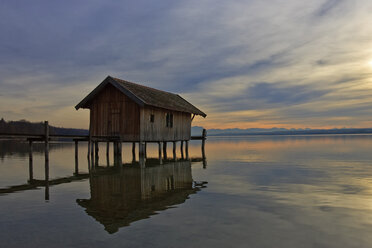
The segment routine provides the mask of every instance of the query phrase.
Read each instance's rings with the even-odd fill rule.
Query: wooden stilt
[[[207,165],[207,161],[205,156],[202,157],[203,169],[206,169]]]
[[[144,142],[144,158],[147,159],[147,142]]]
[[[93,168],[95,164],[94,157],[94,143],[92,140],[90,143],[90,155],[92,166]]]
[[[132,160],[133,162],[136,161],[136,150],[135,152],[136,148],[136,144],[134,141],[132,144]]]
[[[75,173],[77,176],[79,172],[78,165],[78,140],[75,140]]]
[[[163,142],[163,154],[164,160],[167,160],[167,142]]]
[[[99,164],[99,143],[100,142],[96,141],[94,143],[94,150],[95,162],[95,166],[98,166]]]
[[[91,144],[91,140],[89,136],[88,145],[88,151],[87,156],[89,160],[90,158],[90,152]]]
[[[180,150],[181,154],[181,158],[184,159],[184,155],[183,146],[184,141],[181,141]]]
[[[146,158],[145,160],[144,156],[139,156],[139,162],[140,168],[145,168]],[[139,148],[139,150],[143,149],[143,147],[141,148]]]
[[[49,200],[49,126],[48,121],[46,121],[44,122],[45,140],[45,184],[46,182],[45,191],[45,200]]]
[[[189,145],[189,141],[186,141],[185,147],[186,159],[189,160],[189,149],[188,151]]]
[[[110,152],[109,154],[110,147],[110,143],[111,142],[107,141],[106,148],[106,153],[107,167],[111,166],[110,165]]]
[[[120,140],[118,143],[118,165],[121,166],[122,166],[122,143]]]
[[[110,142],[108,142],[110,141],[106,142],[106,156],[109,157],[109,156]]]
[[[162,155],[161,142],[158,142],[158,149],[159,163],[162,164],[163,163],[162,160]]]
[[[173,141],[173,159],[176,160],[176,141]]]
[[[29,144],[29,178],[30,184],[33,180],[33,151],[32,142],[30,139]]]
[[[115,167],[118,163],[117,155],[118,153],[118,146],[116,141],[114,141],[113,144],[113,151],[114,163]]]
[[[95,152],[94,150],[95,154],[95,157],[98,158],[99,156],[99,142],[97,141],[94,143],[95,147]]]
[[[204,159],[205,155],[205,142],[207,133],[206,129],[203,129],[202,136],[202,156]]]
[[[144,152],[145,147],[144,149],[144,143],[143,142],[139,142],[139,159],[141,159],[145,157],[144,154],[145,150]]]

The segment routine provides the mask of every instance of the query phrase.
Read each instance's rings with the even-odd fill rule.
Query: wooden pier
[[[0,133],[0,140],[16,140],[28,142],[29,148],[29,178],[27,184],[12,186],[4,189],[0,189],[0,194],[13,192],[37,188],[41,186],[45,186],[45,200],[49,200],[49,186],[72,181],[79,180],[89,177],[89,174],[81,174],[79,171],[79,142],[88,142],[88,150],[87,157],[89,170],[94,170],[95,167],[98,167],[99,155],[99,142],[106,143],[106,150],[107,166],[110,166],[109,156],[110,154],[110,143],[114,144],[113,145],[114,166],[122,166],[122,143],[132,143],[132,164],[136,163],[136,147],[138,142],[138,158],[139,164],[143,169],[146,165],[147,153],[147,143],[153,143],[158,145],[158,163],[161,164],[169,160],[176,161],[177,159],[184,160],[190,160],[188,148],[189,148],[189,140],[180,140],[180,158],[177,158],[177,142],[172,140],[172,160],[167,157],[167,141],[136,142],[123,140],[118,136],[106,136],[60,135],[50,134],[48,121],[44,121],[44,134],[40,135],[30,134],[14,134]],[[73,176],[68,177],[49,180],[49,149],[50,141],[58,141],[62,139],[68,139],[74,141],[75,164]],[[44,143],[45,165],[45,176],[44,180],[36,180],[33,175],[33,145],[35,142]],[[203,162],[203,167],[206,168],[205,148],[206,130],[204,129],[201,136],[192,136],[190,140],[202,140],[201,147],[202,158],[195,160]]]
[[[110,143],[113,143],[114,162],[115,164],[121,159],[122,155],[121,151],[122,149],[122,143],[132,143],[132,155],[134,162],[136,159],[136,146],[138,142],[138,148],[139,157],[147,157],[147,143],[154,143],[158,145],[159,149],[159,160],[168,160],[167,149],[167,141],[157,141],[143,142],[139,141],[135,142],[131,141],[126,141],[120,138],[120,136],[102,136],[80,135],[62,135],[50,134],[48,121],[44,121],[44,134],[37,135],[35,134],[18,134],[0,133],[0,139],[27,141],[29,144],[29,152],[30,170],[31,170],[33,158],[33,142],[43,142],[45,145],[45,164],[49,163],[49,141],[58,141],[62,139],[71,139],[75,144],[75,157],[76,165],[75,172],[78,173],[78,150],[79,142],[88,142],[88,157],[93,160],[97,160],[99,151],[99,143],[103,142],[107,144],[106,149],[106,156],[109,157]],[[188,150],[189,144],[189,140],[180,140],[180,150],[181,158],[184,158],[184,154],[186,154],[186,159],[190,158]],[[191,136],[191,140],[201,140],[202,142],[201,146],[202,156],[205,157],[205,150],[206,130],[204,129],[201,136]],[[173,159],[176,159],[177,141],[170,141],[173,145]]]

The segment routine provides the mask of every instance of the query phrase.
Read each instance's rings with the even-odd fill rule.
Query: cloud
[[[319,0],[304,2],[292,0],[283,2],[278,0],[264,1],[219,1],[205,0],[148,2],[144,1],[84,1],[80,2],[68,1],[61,3],[39,0],[33,1],[5,1],[1,3],[0,14],[0,49],[0,83],[2,114],[10,108],[9,102],[11,97],[17,97],[19,102],[12,107],[12,111],[19,114],[19,118],[37,118],[22,110],[25,104],[30,111],[39,106],[49,106],[37,112],[46,115],[63,110],[64,114],[109,74],[169,91],[180,93],[207,113],[209,117],[200,124],[209,127],[221,125],[244,125],[260,125],[260,121],[274,124],[297,125],[303,120],[307,126],[325,125],[327,117],[333,117],[333,125],[344,125],[343,121],[336,122],[349,115],[355,126],[368,123],[367,116],[372,114],[363,104],[368,104],[371,91],[371,70],[367,63],[372,57],[371,38],[367,35],[372,32],[369,14],[372,9],[372,2],[364,0],[357,3],[333,0]],[[86,116],[76,119],[77,126],[84,126],[87,120]],[[55,116],[56,120],[63,125],[63,118]],[[222,113],[230,118],[218,119]],[[311,120],[307,117],[316,115],[316,119]]]

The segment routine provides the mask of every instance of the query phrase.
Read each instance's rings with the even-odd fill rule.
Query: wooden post
[[[144,142],[144,158],[147,159],[147,142]]]
[[[207,165],[207,161],[205,156],[204,155],[202,159],[203,169],[206,169]]]
[[[145,156],[139,156],[139,162],[140,168],[145,168],[145,165],[146,161],[144,157]],[[139,150],[143,150],[145,148],[142,147],[141,149],[141,146],[144,146],[140,144]],[[140,180],[143,181],[145,180]]]
[[[122,166],[122,141],[120,140],[118,144],[118,165],[121,166]]]
[[[136,148],[136,144],[134,141],[132,144],[132,160],[133,162],[136,161],[136,150],[135,152]]]
[[[162,160],[162,153],[161,146],[161,142],[158,142],[158,149],[159,163],[162,164],[163,163]]]
[[[114,161],[114,165],[117,165],[118,164],[117,157],[118,150],[117,146],[118,146],[116,141],[114,141],[113,144],[113,153]]]
[[[106,156],[109,157],[109,155],[110,143],[111,142],[107,141],[106,148]]]
[[[205,142],[207,133],[206,129],[203,129],[202,136],[202,156],[204,159],[205,155]]]
[[[48,121],[46,121],[44,122],[45,140],[45,200],[49,200],[49,126]]]
[[[163,142],[163,152],[164,160],[167,160],[167,142]]]
[[[78,140],[75,140],[75,175],[78,175],[79,171],[78,166]]]
[[[144,158],[144,154],[145,150],[144,152],[145,147],[144,149],[144,143],[143,142],[139,142],[139,159],[140,159]]]
[[[33,153],[32,140],[29,140],[29,182],[32,183],[33,179]]]
[[[176,141],[173,141],[173,159],[176,160]]]
[[[184,141],[181,141],[180,150],[181,154],[181,158],[184,159],[184,155],[183,146]]]
[[[49,201],[50,197],[49,196],[49,181],[46,181],[45,188],[45,201]],[[49,175],[48,176],[49,178]]]
[[[90,146],[91,140],[89,136],[88,145],[88,151],[87,156],[89,160],[90,158]]]
[[[189,145],[189,141],[187,139],[185,146],[185,148],[186,152],[185,150],[186,154],[186,158],[188,161],[189,157],[189,150],[188,149]]]
[[[44,124],[44,129],[45,135],[44,133],[45,141],[45,162],[46,166],[48,164],[49,166],[49,126],[48,121],[45,121]]]
[[[99,162],[99,142],[97,141],[94,142],[94,147],[95,161],[95,165],[98,166]]]
[[[95,164],[94,159],[94,143],[91,139],[90,144],[90,154],[92,167],[94,167]]]
[[[110,165],[109,152],[110,147],[110,143],[111,142],[107,141],[106,150],[106,155],[107,163],[107,167],[111,166]]]

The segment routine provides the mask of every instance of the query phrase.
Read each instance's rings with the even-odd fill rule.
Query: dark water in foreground
[[[85,179],[49,186],[49,200],[45,201],[45,187],[40,186],[35,189],[17,191],[0,194],[0,247],[300,247],[372,247],[372,140],[372,136],[364,135],[345,136],[292,136],[209,138],[206,145],[207,168],[203,168],[202,162],[177,161],[161,165],[153,164],[145,169],[129,165],[122,168],[107,167],[104,146],[100,150],[100,166]],[[28,161],[27,144],[19,144],[0,142],[0,190],[27,183],[28,177]],[[50,179],[72,176],[74,169],[74,146],[70,144],[52,144],[50,156]],[[44,159],[41,147],[35,147],[34,160],[34,179],[44,179]],[[88,163],[86,157],[86,146],[80,145],[79,172],[88,172]],[[201,157],[200,144],[196,142],[190,146],[190,157]],[[130,146],[125,146],[123,156],[126,163],[131,160]],[[157,146],[149,146],[149,157],[157,157]],[[169,146],[168,156],[172,153]]]

